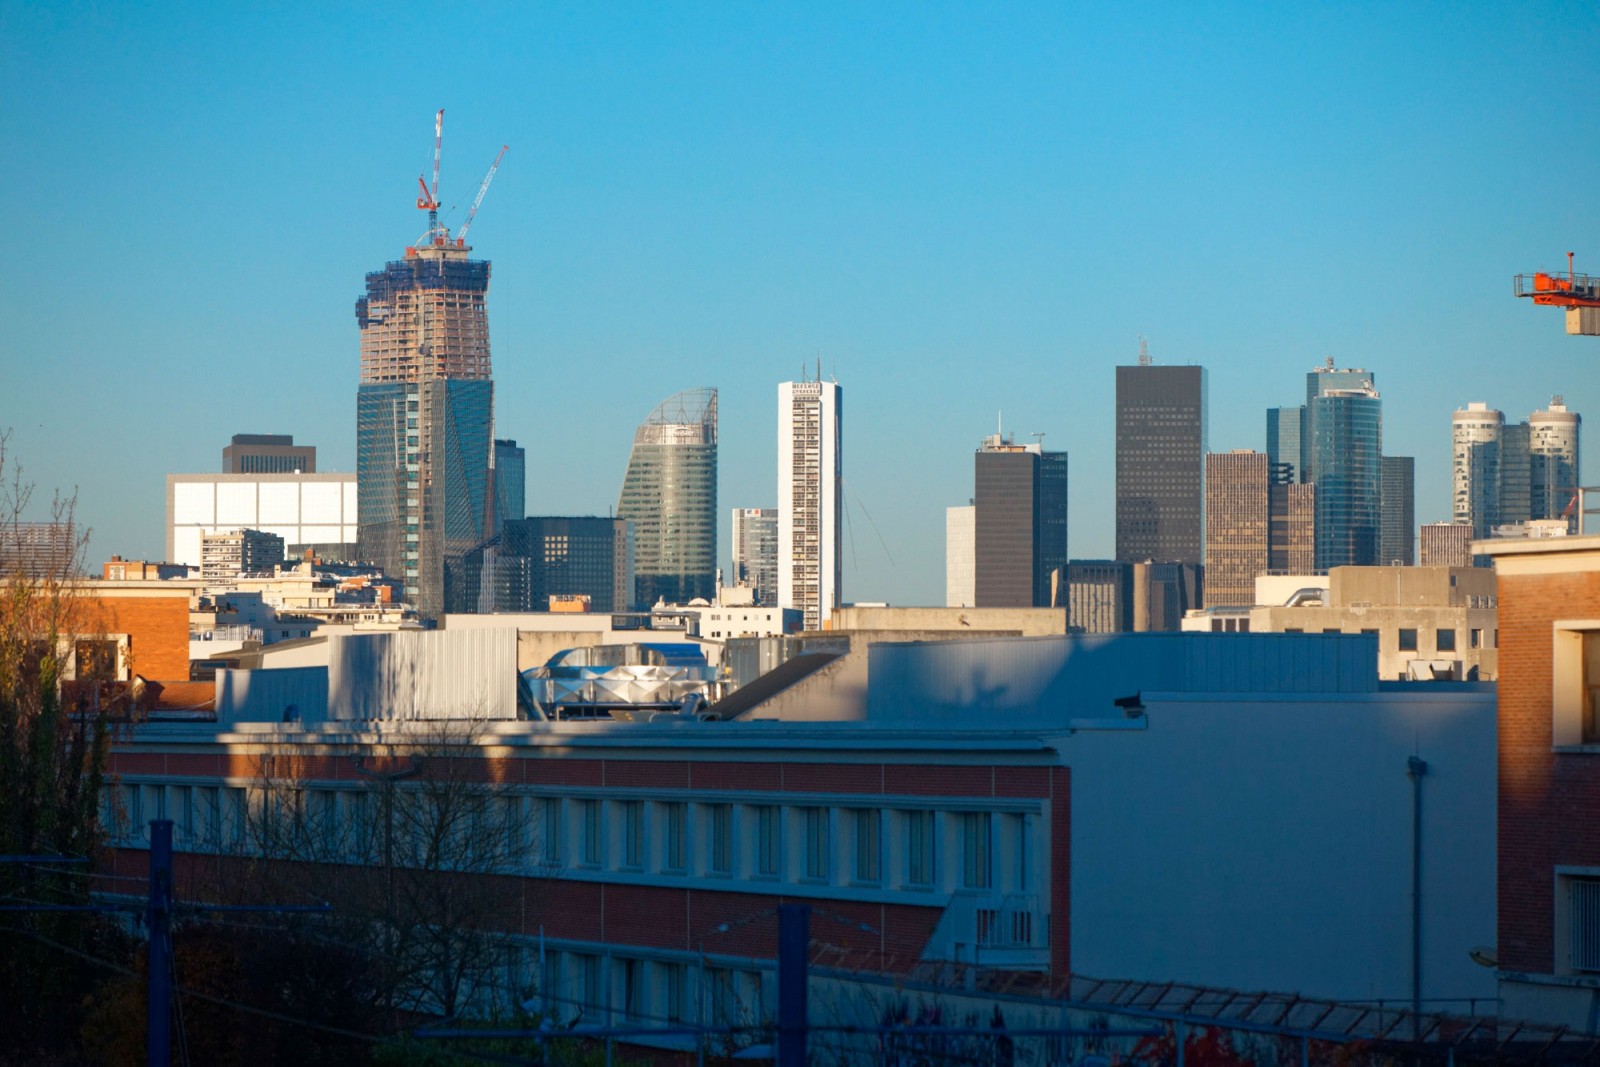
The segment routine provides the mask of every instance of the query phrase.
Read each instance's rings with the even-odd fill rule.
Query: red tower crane
[[[459,248],[465,248],[465,238],[508,147],[503,145],[484,178],[463,224],[457,235],[452,239],[448,228],[440,223],[438,191],[442,150],[442,132],[444,109],[440,108],[435,116],[435,137],[431,187],[425,174],[418,177],[420,194],[416,202],[417,209],[428,211],[429,226],[427,230],[407,252],[414,252],[418,246],[446,247],[452,244]]]
[[[1600,335],[1600,278],[1576,274],[1573,265],[1574,253],[1567,252],[1568,269],[1565,275],[1555,272],[1538,272],[1516,275],[1514,280],[1515,296],[1530,298],[1534,304],[1561,307],[1567,309],[1567,333],[1573,334]]]

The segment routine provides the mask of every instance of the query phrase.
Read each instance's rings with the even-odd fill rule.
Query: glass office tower
[[[1340,565],[1378,565],[1381,530],[1382,478],[1382,419],[1380,395],[1368,384],[1354,388],[1326,388],[1308,405],[1308,421],[1313,433],[1309,454],[1316,484],[1316,567],[1321,570]]]
[[[710,387],[681,392],[665,400],[637,429],[617,508],[617,515],[634,523],[635,605],[645,609],[659,601],[682,604],[696,598],[714,599],[717,558],[716,516],[717,506],[717,391]]]

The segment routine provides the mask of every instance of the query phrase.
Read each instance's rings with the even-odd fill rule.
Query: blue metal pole
[[[778,1020],[777,1067],[805,1067],[807,1056],[807,998],[810,906],[797,904],[783,904],[778,906],[779,920],[778,970]]]
[[[173,822],[169,820],[153,820],[150,824],[149,887],[147,922],[149,941],[147,957],[147,1067],[170,1067],[171,974],[170,914],[172,890],[172,838]]]

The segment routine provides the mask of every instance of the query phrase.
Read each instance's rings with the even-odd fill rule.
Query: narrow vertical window
[[[930,811],[907,811],[905,815],[906,844],[907,850],[906,879],[908,885],[922,887],[930,886],[934,883],[935,859],[934,813]]]
[[[623,801],[622,806],[624,840],[622,862],[625,867],[638,868],[643,867],[643,804],[639,801]]]
[[[962,815],[962,880],[964,888],[987,889],[992,887],[992,820],[987,812],[969,812]]]
[[[601,848],[601,833],[599,800],[585,800],[581,802],[583,840],[582,861],[587,866],[598,866],[602,863]]]
[[[757,823],[756,862],[757,874],[776,878],[781,872],[781,826],[778,807],[769,805],[756,807]]]
[[[663,863],[666,870],[682,872],[686,866],[685,836],[686,832],[686,808],[682,802],[671,802],[664,805],[664,821],[665,837]]]
[[[563,802],[558,798],[545,798],[542,803],[541,858],[546,866],[559,866],[562,860]]]
[[[725,875],[732,873],[731,806],[726,804],[712,805],[709,812],[709,838],[708,869],[711,873]]]
[[[829,832],[829,808],[805,808],[804,812],[805,828],[805,876],[809,879],[826,880],[830,875],[831,842]]]
[[[881,880],[881,812],[877,809],[858,809],[853,812],[854,820],[855,869],[854,877],[857,882],[876,884]]]

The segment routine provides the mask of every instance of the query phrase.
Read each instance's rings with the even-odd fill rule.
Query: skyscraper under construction
[[[429,231],[399,259],[366,276],[366,291],[354,307],[361,332],[357,424],[358,539],[361,555],[403,581],[406,599],[427,619],[446,611],[476,610],[483,545],[493,533],[493,390],[486,306],[491,264],[471,258],[465,239],[473,214],[454,238],[437,220],[438,148],[443,111],[436,120],[434,183],[416,203],[429,212]],[[480,189],[476,209],[498,164],[498,158]]]

